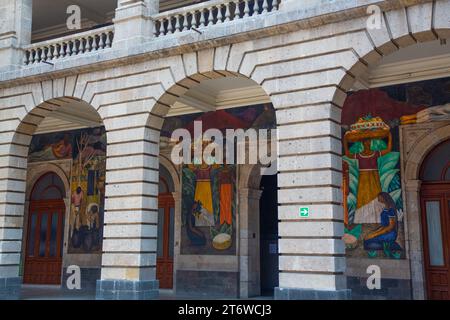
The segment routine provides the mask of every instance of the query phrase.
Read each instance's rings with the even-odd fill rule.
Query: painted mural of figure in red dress
[[[357,224],[362,223],[380,223],[380,218],[378,214],[380,207],[378,200],[377,202],[378,194],[382,191],[378,166],[378,159],[392,151],[392,136],[388,125],[372,130],[355,130],[349,131],[345,134],[343,143],[346,157],[357,160],[359,173],[357,195],[356,210],[353,222]],[[388,139],[387,147],[384,150],[374,151],[372,147],[372,141],[375,139],[384,139]],[[362,147],[356,152],[352,152],[349,147],[349,142],[354,143],[359,142]]]

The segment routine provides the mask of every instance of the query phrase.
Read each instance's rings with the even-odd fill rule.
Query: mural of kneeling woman
[[[382,192],[378,194],[378,200],[384,207],[381,212],[380,215],[381,222],[379,227],[374,230],[367,235],[364,240],[364,249],[369,252],[369,256],[373,257],[377,255],[376,252],[382,250],[387,257],[391,257],[398,258],[402,249],[396,241],[398,233],[398,227],[397,212],[394,200],[392,198],[387,192]]]

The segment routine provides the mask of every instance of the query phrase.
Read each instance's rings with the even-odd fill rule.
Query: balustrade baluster
[[[169,17],[168,20],[168,33],[170,34],[174,33],[173,19],[173,17]]]
[[[111,34],[110,32],[106,32],[106,47],[109,48],[110,48],[112,43],[111,38]]]
[[[214,23],[214,8],[216,7],[212,7],[208,9],[208,25],[213,25]]]
[[[190,28],[188,19],[190,14],[189,12],[188,12],[183,15],[183,31],[188,31]]]
[[[222,5],[218,5],[220,6],[217,6],[218,11],[217,18],[217,23],[222,23],[223,21]]]
[[[59,57],[64,57],[65,55],[65,44],[63,41],[60,45],[60,48]]]
[[[97,38],[96,35],[93,35],[92,38],[92,48],[93,50],[97,50],[98,48]]]
[[[268,11],[268,0],[264,0],[263,3],[263,7],[262,5],[263,10],[262,13],[267,13]]]
[[[205,16],[206,12],[202,9],[201,11],[200,9],[200,25],[198,26],[202,27],[205,27],[206,25],[206,21]]]
[[[229,3],[225,4],[225,18],[224,22],[226,22],[230,21],[231,14],[230,9],[230,4],[232,3]]]
[[[255,0],[254,10],[254,14],[259,14],[260,12],[261,6],[259,2],[259,0]]]

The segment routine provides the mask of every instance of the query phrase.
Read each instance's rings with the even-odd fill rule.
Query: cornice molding
[[[74,73],[84,73],[141,62],[166,56],[166,57],[225,45],[287,33],[318,26],[342,21],[367,15],[366,11],[367,5],[376,4],[385,12],[406,6],[403,0],[361,0],[357,2],[340,1],[339,6],[334,2],[322,0],[317,6],[305,8],[295,8],[289,11],[282,10],[270,13],[253,18],[250,25],[245,18],[209,27],[201,34],[195,32],[170,35],[131,47],[125,48],[114,48],[91,54],[67,58],[56,61],[53,66],[47,65],[36,65],[0,74],[0,88],[4,88],[68,76]],[[409,0],[406,5],[410,6],[431,1],[432,0]],[[227,31],[226,36],[218,37],[217,35],[224,34],[222,27],[234,32]]]

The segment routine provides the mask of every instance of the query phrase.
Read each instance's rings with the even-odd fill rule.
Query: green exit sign
[[[300,208],[300,217],[303,218],[308,218],[310,214],[309,208],[307,207],[304,207]]]

